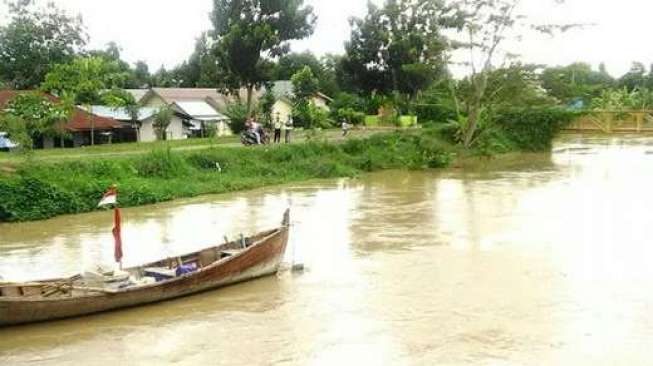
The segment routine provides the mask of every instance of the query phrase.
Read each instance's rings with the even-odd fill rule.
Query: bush
[[[438,136],[430,131],[406,131],[399,133],[379,134],[367,139],[349,139],[341,144],[332,144],[319,141],[301,144],[281,146],[273,149],[237,148],[224,147],[192,152],[175,152],[168,150],[158,150],[142,156],[115,157],[110,160],[94,159],[81,162],[72,160],[53,164],[45,162],[24,164],[13,174],[0,176],[0,222],[44,219],[58,215],[92,211],[97,209],[97,203],[107,187],[114,183],[118,185],[121,206],[126,207],[160,202],[177,198],[209,193],[221,193],[309,179],[354,176],[362,172],[383,169],[417,169],[446,166],[451,158]]]
[[[341,108],[336,115],[338,121],[345,120],[349,123],[355,125],[362,125],[365,121],[365,114],[361,112],[358,112],[351,108]]]
[[[379,125],[379,120],[378,116],[374,115],[367,115],[369,116],[365,116],[364,121],[365,126],[370,127],[378,127]]]
[[[248,118],[247,111],[247,106],[242,103],[235,103],[227,106],[225,113],[226,116],[230,118],[231,122],[230,127],[234,133],[238,134],[245,130],[245,124]]]
[[[552,142],[556,135],[574,119],[580,115],[580,113],[561,108],[540,107],[542,108],[526,108],[508,109],[500,111],[493,116],[492,121],[492,125],[501,130],[495,133],[505,136],[506,141],[513,145],[515,149],[526,151],[543,151],[551,148]]]
[[[401,127],[405,128],[409,127],[413,127],[417,125],[417,117],[415,116],[400,116],[398,120],[398,126]]]

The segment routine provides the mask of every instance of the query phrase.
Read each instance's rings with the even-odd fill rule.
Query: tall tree
[[[598,97],[604,89],[610,88],[614,85],[615,81],[607,72],[604,65],[597,71],[593,70],[590,64],[582,63],[574,63],[567,66],[561,67],[548,67],[543,70],[540,77],[544,89],[553,97],[562,103],[567,104],[579,99],[583,101],[585,105],[589,105],[593,98]]]
[[[41,90],[72,100],[77,104],[85,105],[89,111],[90,125],[91,129],[90,134],[91,146],[95,141],[95,136],[92,105],[103,103],[103,94],[112,89],[123,88],[129,73],[123,72],[117,63],[108,61],[100,57],[75,58],[71,63],[57,65],[47,74],[44,82],[41,86]]]
[[[475,140],[487,106],[485,97],[488,90],[488,81],[491,71],[496,67],[495,63],[501,54],[506,58],[511,54],[502,48],[508,38],[515,32],[523,33],[526,29],[519,30],[518,27],[524,26],[529,30],[533,29],[543,33],[552,34],[557,31],[565,31],[573,28],[578,25],[543,25],[527,24],[529,20],[516,12],[522,0],[459,0],[451,3],[456,7],[458,15],[458,26],[464,36],[457,44],[462,50],[468,50],[469,59],[466,63],[470,69],[470,79],[471,92],[466,102],[468,113],[466,120],[462,127],[463,142],[466,147],[470,147]],[[565,0],[554,0],[559,3]]]
[[[7,103],[4,111],[0,113],[0,125],[5,127],[10,131],[6,131],[19,136],[23,136],[21,143],[22,147],[28,149],[32,146],[34,139],[43,136],[64,138],[67,134],[65,128],[65,124],[73,112],[73,108],[72,104],[65,100],[59,103],[55,103],[42,94],[37,92],[19,94]],[[20,124],[15,124],[16,121],[20,121]],[[4,131],[1,126],[0,129]]]
[[[319,58],[309,51],[299,53],[290,53],[281,57],[275,67],[273,78],[277,80],[290,80],[293,75],[300,71],[306,66],[310,68],[314,75],[319,81],[319,90],[325,94],[331,96],[335,96],[339,90],[336,77],[336,69],[333,63],[334,58],[330,55]]]
[[[313,122],[311,99],[318,92],[319,81],[313,74],[309,66],[305,66],[302,70],[292,76],[291,80],[293,87],[293,92],[294,104],[293,113],[297,125],[307,128],[313,127]]]
[[[216,87],[218,78],[218,63],[216,57],[212,51],[213,41],[208,33],[206,32],[196,39],[195,49],[187,61],[176,67],[173,71],[177,78],[180,86],[192,88],[195,87]]]
[[[150,73],[148,65],[143,61],[137,61],[134,66],[132,77],[129,83],[133,84],[128,87],[137,89],[144,88],[148,88],[152,86],[152,76]]]
[[[630,91],[640,88],[646,87],[648,84],[649,75],[648,75],[646,67],[643,63],[639,62],[633,62],[629,71],[619,79],[618,83],[620,87],[624,87]]]
[[[9,24],[0,27],[0,79],[4,80],[12,87],[16,89],[29,89],[36,88],[44,80],[45,76],[55,64],[68,62],[86,45],[87,37],[81,18],[71,16],[59,9],[51,2],[42,7],[34,0],[17,0],[8,3],[9,13]]]
[[[71,63],[55,65],[51,72],[47,73],[44,83],[40,86],[43,91],[52,93],[59,96],[70,96],[78,104],[98,104],[102,102],[102,96],[105,91],[112,89],[124,87],[128,74],[119,67],[115,62],[111,62],[99,57],[83,57],[74,59]]]
[[[211,17],[214,28],[214,36],[217,41],[215,51],[224,81],[224,88],[231,89],[247,88],[247,104],[248,114],[252,112],[253,90],[271,79],[271,61],[289,52],[289,41],[305,38],[313,33],[316,18],[312,7],[304,5],[304,0],[214,0],[214,7]]]
[[[346,54],[344,66],[351,79],[361,92],[368,94],[375,92],[389,94],[397,92],[414,97],[419,91],[428,87],[446,68],[445,52],[447,48],[447,41],[441,31],[451,26],[453,18],[452,8],[442,1],[424,0],[387,0],[383,7],[378,7],[371,2],[368,3],[368,14],[363,18],[351,18],[352,29],[351,39],[346,43]]]

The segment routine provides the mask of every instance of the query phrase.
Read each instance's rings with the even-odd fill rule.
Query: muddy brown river
[[[285,207],[292,207],[293,225],[286,261],[305,263],[304,273],[290,272],[203,294],[159,304],[64,321],[0,329],[0,365],[582,365],[652,365],[653,359],[653,137],[565,137],[557,141],[552,154],[526,155],[462,169],[424,172],[391,171],[363,176],[359,179],[319,181],[228,195],[213,196],[125,210],[123,234],[126,265],[134,265],[219,243],[224,235],[234,237],[276,226]],[[25,280],[66,275],[112,263],[111,212],[99,212],[32,223],[0,225],[0,274],[6,280]]]

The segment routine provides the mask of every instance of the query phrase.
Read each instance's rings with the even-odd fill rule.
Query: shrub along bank
[[[21,163],[13,173],[0,175],[0,222],[9,222],[44,219],[59,215],[94,211],[100,198],[110,184],[118,183],[121,207],[149,204],[202,194],[227,192],[317,178],[347,177],[382,169],[418,169],[446,167],[451,160],[450,148],[443,142],[435,131],[408,131],[374,136],[366,139],[353,139],[340,144],[316,142],[267,148],[215,148],[194,152],[173,152],[169,150],[156,150],[144,155],[106,159],[92,159],[81,161],[65,161],[54,163]]]
[[[192,152],[173,152],[168,149],[158,149],[147,154],[103,159],[69,160],[53,163],[35,162],[19,164],[13,173],[0,173],[0,222],[11,222],[44,219],[59,215],[94,211],[100,197],[111,184],[118,184],[121,205],[125,207],[149,204],[211,193],[221,193],[318,178],[352,177],[362,173],[385,169],[421,169],[446,167],[456,155],[490,155],[514,151],[544,151],[550,148],[553,137],[578,114],[559,109],[529,109],[507,110],[496,114],[490,126],[486,128],[471,151],[464,151],[454,144],[457,127],[452,124],[440,124],[436,127],[377,135],[364,139],[352,139],[342,143],[315,142],[260,148],[241,148],[218,147]]]

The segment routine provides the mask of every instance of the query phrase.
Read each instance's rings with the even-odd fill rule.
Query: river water
[[[304,273],[283,272],[275,276],[175,301],[59,322],[0,329],[0,364],[5,365],[405,365],[640,365],[653,363],[653,211],[653,138],[568,136],[557,141],[552,154],[528,155],[444,171],[416,172],[393,171],[367,175],[358,179],[320,181],[228,195],[210,196],[124,211],[125,264],[136,264],[197,249],[222,241],[223,234],[232,237],[276,226],[285,207],[292,207],[293,224],[287,260],[305,263]],[[32,223],[0,225],[0,274],[7,280],[25,280],[70,274],[112,263],[111,213],[101,212]]]

